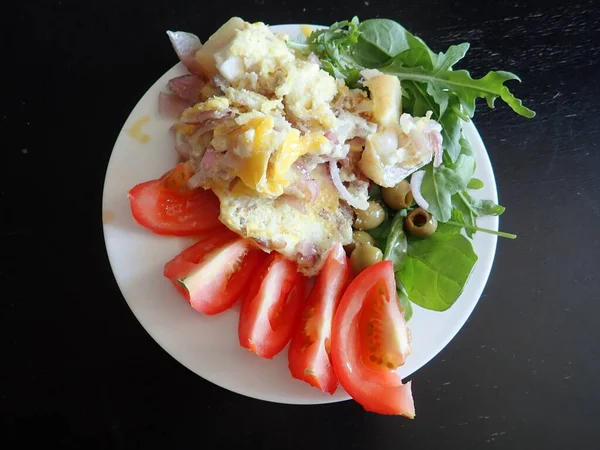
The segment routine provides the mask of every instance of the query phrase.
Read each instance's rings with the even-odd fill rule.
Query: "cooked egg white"
[[[293,121],[301,121],[310,129],[320,128],[326,130],[331,129],[335,123],[335,116],[330,104],[337,92],[337,81],[326,72],[320,69],[318,65],[297,59],[294,64],[290,64],[287,68],[287,75],[283,83],[275,92],[277,96],[282,97],[288,113]]]
[[[267,251],[275,249],[289,259],[296,260],[298,256],[298,244],[313,244],[319,258],[337,241],[344,245],[352,241],[352,215],[348,207],[341,204],[338,194],[328,177],[324,167],[318,166],[312,174],[319,184],[320,192],[315,201],[306,205],[306,213],[301,212],[277,198],[257,196],[243,187],[239,189],[214,189],[221,202],[220,220],[229,228],[241,235],[254,240]],[[310,275],[317,269],[316,265],[311,267],[304,267],[303,271]]]
[[[263,22],[251,24],[246,24],[244,28],[235,30],[231,39],[223,48],[214,54],[217,70],[235,89],[245,88],[264,94],[271,94],[285,75],[287,68],[295,59],[293,52],[288,48],[283,38],[271,32]]]
[[[331,148],[331,142],[321,134],[315,133],[309,133],[302,135],[281,117],[276,117],[254,111],[240,116],[235,120],[239,127],[229,131],[224,137],[221,133],[225,127],[217,128],[214,133],[213,145],[217,150],[222,146],[229,148],[240,158],[240,167],[233,169],[235,173],[246,186],[255,191],[257,195],[278,196],[282,195],[285,187],[291,183],[290,170],[293,164],[302,156],[310,153],[319,154]]]

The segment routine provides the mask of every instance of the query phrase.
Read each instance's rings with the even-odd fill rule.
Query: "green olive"
[[[367,210],[356,210],[356,217],[354,221],[354,227],[360,230],[370,230],[375,228],[383,222],[385,218],[385,212],[382,206],[378,203],[373,201],[369,201]]]
[[[344,246],[347,254],[350,255],[356,247],[362,245],[366,244],[375,245],[375,241],[373,237],[369,233],[362,231],[355,230],[353,233],[353,239],[351,243]]]
[[[368,267],[383,260],[383,254],[380,249],[367,243],[356,247],[351,253],[350,262],[352,270],[355,275],[359,273]]]
[[[421,208],[415,208],[406,216],[405,223],[406,231],[412,235],[419,238],[425,238],[431,236],[436,231],[438,224],[437,220],[427,212]]]
[[[394,186],[389,188],[382,188],[382,196],[385,203],[390,207],[397,210],[408,208],[411,204],[413,200],[413,196],[410,188],[410,184],[407,180],[403,180]]]

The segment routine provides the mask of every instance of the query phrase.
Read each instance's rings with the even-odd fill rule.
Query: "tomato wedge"
[[[362,272],[350,283],[343,296],[334,317],[332,332],[332,364],[340,383],[349,394],[368,411],[384,414],[402,415],[414,419],[415,413],[410,382],[404,385],[396,369],[403,364],[410,351],[409,334],[397,294],[392,262],[386,260],[369,267]]]
[[[271,252],[250,287],[242,305],[238,330],[240,345],[262,357],[270,359],[283,350],[289,341],[305,298],[306,288],[306,278],[298,272],[296,264],[275,252]]]
[[[200,241],[183,251],[165,265],[164,274],[190,303],[194,309],[208,315],[217,314],[229,308],[242,296],[242,292],[253,273],[267,255],[263,251],[256,248],[247,240],[240,237],[227,229],[225,229]]]
[[[350,272],[347,258],[344,249],[339,244],[331,249],[310,293],[300,319],[297,325],[291,341],[288,356],[290,371],[293,377],[303,380],[329,394],[333,394],[337,388],[338,382],[333,369],[330,358],[331,336],[331,329],[335,310],[349,280]]]
[[[165,183],[165,179],[172,180],[172,178],[163,176],[161,179],[151,180],[137,185],[130,190],[128,196],[133,217],[142,226],[157,234],[175,236],[190,236],[199,235],[218,228],[224,227],[218,219],[220,210],[218,199],[211,190],[197,189],[188,193],[180,193],[168,187]]]

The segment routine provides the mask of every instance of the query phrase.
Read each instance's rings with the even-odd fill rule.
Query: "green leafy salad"
[[[289,46],[305,54],[313,53],[320,61],[322,68],[336,78],[341,79],[351,88],[363,88],[361,71],[372,69],[398,77],[401,86],[402,111],[415,116],[427,116],[441,124],[443,156],[439,163],[430,162],[424,167],[419,176],[420,202],[410,195],[401,207],[391,208],[385,198],[385,190],[373,184],[369,192],[370,199],[379,202],[385,212],[385,221],[369,232],[385,259],[393,260],[399,296],[407,321],[412,314],[411,302],[430,310],[443,311],[451,307],[460,295],[477,260],[471,241],[475,232],[485,232],[512,239],[517,237],[512,234],[481,228],[476,225],[479,217],[502,214],[505,208],[490,201],[473,198],[470,191],[483,188],[483,182],[475,177],[476,157],[461,127],[474,116],[477,98],[483,98],[491,109],[498,97],[522,117],[531,118],[536,114],[514,96],[505,84],[509,80],[521,81],[515,74],[504,71],[491,71],[479,79],[474,79],[467,70],[452,68],[467,54],[469,43],[450,46],[446,52],[435,53],[419,38],[410,33],[395,21],[387,19],[372,19],[361,22],[356,17],[349,21],[336,22],[328,28],[313,31],[304,42],[287,41]]]

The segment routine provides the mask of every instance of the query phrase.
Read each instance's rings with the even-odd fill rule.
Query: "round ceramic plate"
[[[170,122],[158,115],[157,106],[159,92],[164,89],[168,80],[187,72],[181,64],[177,64],[163,75],[145,94],[132,111],[115,143],[106,174],[103,198],[104,236],[108,255],[115,278],[127,303],[143,327],[162,348],[183,365],[203,378],[230,391],[263,400],[293,404],[314,404],[335,402],[350,399],[340,386],[334,395],[328,395],[290,376],[287,365],[287,348],[272,360],[262,359],[239,346],[237,334],[239,307],[215,316],[205,316],[195,311],[179,295],[168,280],[162,276],[164,264],[190,244],[188,239],[158,236],[137,225],[130,213],[127,192],[138,183],[159,177],[178,162],[169,131]],[[412,354],[398,372],[404,377],[411,375],[437,355],[463,326],[479,299],[492,267],[497,237],[476,232],[473,244],[479,259],[462,295],[449,310],[441,313],[429,311],[414,305],[414,314],[409,324],[412,334]],[[473,124],[466,124],[465,131],[477,155],[477,176],[486,186],[475,194],[480,197],[497,201],[496,185],[491,164],[482,140]],[[151,138],[146,144],[134,139],[127,132],[133,124],[146,116],[150,117],[142,131]],[[288,33],[292,39],[301,36],[299,25],[272,26],[273,31]],[[499,224],[496,216],[480,219],[480,226],[496,230]],[[417,375],[413,383],[420,383]]]

